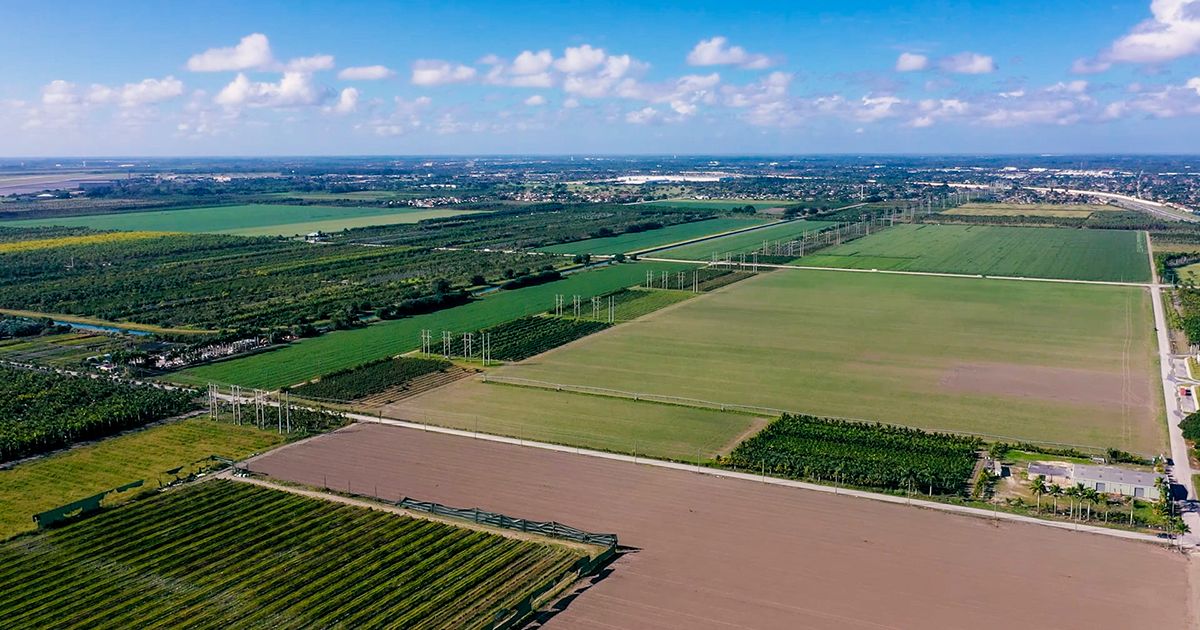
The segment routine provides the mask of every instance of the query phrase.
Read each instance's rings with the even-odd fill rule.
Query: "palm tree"
[[[1096,496],[1096,502],[1104,506],[1104,522],[1107,523],[1109,515],[1110,498],[1107,493],[1097,491]]]
[[[1075,499],[1079,494],[1077,486],[1070,486],[1064,489],[1063,494],[1069,499],[1069,519],[1075,519]]]
[[[1087,489],[1082,482],[1077,482],[1077,484],[1073,487],[1074,495],[1078,500],[1078,513],[1077,518],[1082,518],[1083,503],[1087,495]]]
[[[1063,494],[1063,488],[1059,485],[1053,482],[1048,489],[1048,493],[1051,494],[1054,499],[1054,512],[1057,516],[1057,507],[1058,497]]]
[[[1092,507],[1095,503],[1099,501],[1099,493],[1093,488],[1085,488],[1084,497],[1088,502],[1088,507],[1087,520],[1090,522]]]
[[[1045,482],[1045,475],[1040,475],[1032,481],[1030,485],[1031,491],[1034,493],[1037,500],[1037,512],[1040,513],[1040,498],[1047,490],[1047,486]]]

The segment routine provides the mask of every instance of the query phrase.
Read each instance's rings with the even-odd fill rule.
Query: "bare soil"
[[[1084,369],[1062,368],[980,362],[976,363],[957,363],[947,368],[939,384],[948,391],[978,394],[1033,398],[1041,400],[1074,404],[1090,404],[1106,407],[1130,404],[1137,406],[1151,406],[1154,392],[1149,378],[1138,373],[1132,388],[1126,390],[1124,374]]]
[[[566,608],[547,622],[548,628],[1079,628],[1192,627],[1188,557],[1159,546],[1018,523],[1002,523],[847,497],[393,427],[356,425],[264,455],[251,463],[254,470],[301,483],[361,490],[374,487],[382,498],[411,497],[542,520],[555,520],[592,531],[618,533],[622,545],[634,548],[614,562],[611,574],[572,599]]]

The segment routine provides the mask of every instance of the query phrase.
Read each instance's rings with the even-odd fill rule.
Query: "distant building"
[[[1163,474],[1154,472],[1146,472],[1111,466],[1096,466],[1079,464],[1065,465],[1038,462],[1029,464],[1027,469],[1028,477],[1032,479],[1043,476],[1048,484],[1053,483],[1062,486],[1072,486],[1081,482],[1086,488],[1113,495],[1150,500],[1158,500],[1160,495],[1156,482]]]
[[[1055,483],[1062,485],[1073,483],[1071,480],[1071,471],[1069,467],[1042,463],[1030,463],[1027,469],[1028,475],[1031,479],[1041,476],[1044,477],[1047,483]]]

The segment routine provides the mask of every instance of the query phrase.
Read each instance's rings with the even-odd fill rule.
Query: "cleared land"
[[[132,481],[146,479],[156,485],[156,479],[165,471],[214,454],[239,460],[282,442],[283,438],[274,432],[198,418],[164,424],[122,435],[0,470],[0,539],[35,528],[32,515]]]
[[[623,453],[635,453],[659,458],[693,461],[698,457],[709,459],[719,453],[728,454],[738,439],[754,429],[766,425],[766,420],[743,414],[565,392],[487,383],[472,377],[383,408],[384,416],[410,420],[465,430]]]
[[[944,210],[941,214],[946,215],[985,216],[1021,216],[1067,218],[1085,218],[1096,212],[1121,211],[1122,209],[1116,206],[1093,204],[1027,204],[1005,203],[970,203]]]
[[[835,225],[835,222],[799,220],[768,227],[740,234],[732,235],[667,249],[653,254],[666,258],[703,261],[709,261],[714,252],[719,254],[730,253],[734,254],[745,253],[761,248],[764,241],[788,241],[800,238],[806,232],[819,231]]]
[[[303,483],[372,488],[387,497],[409,495],[454,505],[471,505],[530,518],[564,521],[586,529],[618,533],[621,543],[637,549],[615,561],[612,574],[585,591],[547,625],[556,628],[977,628],[981,630],[1021,628],[1185,628],[1194,623],[1193,596],[1188,590],[1190,561],[1176,552],[1142,544],[1024,524],[992,522],[864,500],[455,437],[389,427],[357,425],[262,457],[251,466],[256,470]]]
[[[1167,440],[1154,387],[1155,348],[1148,292],[1141,288],[956,278],[780,270],[749,279],[514,365],[498,368],[497,375],[569,384],[894,423],[927,429],[969,432],[1029,440],[1117,448],[1148,455],[1161,453]],[[434,392],[420,399],[428,409],[445,403]],[[648,404],[638,417],[651,423],[660,411]]]
[[[331,232],[356,227],[409,223],[415,223],[425,219],[461,215],[471,211],[444,209],[407,209],[368,207],[342,207],[305,205],[246,204],[238,205],[189,208],[169,210],[10,221],[0,225],[11,227],[57,226],[84,227],[102,230],[182,232],[197,233],[220,233],[242,235],[279,235],[290,236],[318,231]]]
[[[766,220],[749,218],[717,218],[669,226],[653,230],[602,238],[597,238],[540,248],[539,251],[568,254],[593,254],[600,255],[632,252],[706,236],[763,224]]]
[[[773,199],[683,199],[671,199],[648,202],[636,205],[664,206],[725,211],[753,206],[757,210],[762,210],[770,208],[798,205],[803,203],[795,200]]]
[[[275,388],[299,383],[335,370],[352,367],[371,360],[397,355],[420,348],[420,330],[464,332],[476,330],[553,308],[555,294],[563,294],[568,299],[577,294],[584,299],[643,282],[646,270],[673,271],[692,269],[690,265],[637,263],[616,265],[569,275],[565,280],[509,291],[499,291],[465,305],[429,314],[382,322],[361,329],[329,333],[320,337],[301,341],[275,351],[194,368],[172,375],[172,379],[193,383],[218,382],[265,388]]]
[[[215,480],[170,492],[50,532],[0,544],[0,615],[9,627],[51,627],[84,626],[92,628],[167,627],[257,628],[398,627],[445,628],[488,627],[497,612],[513,607],[537,587],[565,573],[585,552],[562,545],[545,544],[224,480]]]
[[[1150,274],[1143,233],[1134,231],[943,225],[898,225],[869,236],[798,259],[797,264],[808,266],[976,274],[1007,276],[1131,282],[1150,282]]]

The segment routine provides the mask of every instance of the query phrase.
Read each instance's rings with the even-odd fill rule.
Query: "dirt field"
[[[417,431],[373,425],[354,425],[338,432],[279,449],[258,459],[251,468],[285,479],[336,488],[370,489],[391,500],[404,495],[459,506],[476,506],[517,516],[558,521],[594,531],[618,533],[622,545],[636,548],[613,563],[611,574],[580,594],[546,624],[548,628],[1108,628],[1189,628],[1188,560],[1174,552],[1150,545],[1027,525],[1007,524],[849,498]]]

